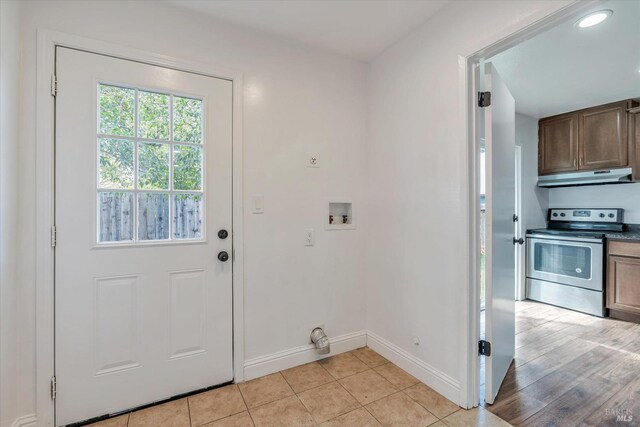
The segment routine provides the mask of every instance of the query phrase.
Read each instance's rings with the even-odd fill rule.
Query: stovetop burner
[[[611,208],[583,209],[564,209],[554,208],[548,210],[548,226],[544,229],[537,229],[527,230],[528,234],[577,237],[597,239],[603,239],[608,232],[621,232],[625,230],[625,226],[623,222],[623,209]]]

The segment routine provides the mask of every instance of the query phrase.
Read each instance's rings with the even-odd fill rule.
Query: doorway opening
[[[473,215],[478,232],[474,254],[477,268],[474,285],[480,295],[475,303],[478,340],[489,340],[491,354],[478,357],[478,400],[492,412],[513,424],[543,424],[557,414],[559,400],[571,401],[571,393],[590,388],[609,391],[600,394],[587,392],[587,402],[572,402],[583,421],[597,425],[611,422],[612,411],[606,411],[609,406],[627,414],[638,406],[623,393],[630,383],[614,384],[602,377],[623,372],[638,354],[640,331],[637,324],[607,318],[607,272],[599,281],[602,317],[571,306],[538,298],[529,289],[533,249],[527,246],[528,231],[547,227],[551,208],[622,208],[625,212],[625,226],[640,208],[632,195],[639,184],[547,188],[538,184],[538,177],[547,174],[548,164],[540,170],[539,121],[550,117],[621,102],[633,106],[640,97],[638,81],[639,54],[630,61],[624,50],[600,49],[594,44],[610,39],[638,39],[640,29],[631,23],[640,19],[640,5],[621,1],[606,2],[609,19],[586,31],[575,24],[578,18],[603,8],[602,4],[589,4],[553,18],[536,32],[510,41],[470,61],[474,104],[478,105],[478,93],[494,88],[486,75],[499,75],[515,101],[515,109],[510,120],[513,125],[511,140],[514,173],[510,183],[496,181],[495,151],[499,124],[487,120],[499,106],[500,98],[492,90],[490,105],[476,108],[474,118],[475,145],[472,156],[478,163]],[[607,241],[605,237],[599,261],[584,250],[546,252],[545,260],[560,268],[559,263],[574,263],[567,275],[585,276],[598,261],[604,270],[618,267],[614,262],[607,268]],[[490,193],[502,190],[506,184],[513,187],[513,224],[496,211],[497,201]],[[511,345],[511,357],[498,384],[487,382],[491,365],[505,344]],[[493,293],[500,285],[495,277],[509,268],[511,280],[501,290],[510,290],[511,298],[498,301]],[[512,244],[509,266],[495,256],[497,242],[507,245],[507,232]],[[567,167],[581,171],[602,160],[586,159],[577,154]],[[634,108],[625,108],[619,117],[625,116],[623,129],[637,122]],[[617,152],[606,162],[628,166],[632,162]],[[575,368],[576,364],[588,363],[588,374]],[[581,58],[579,52],[590,52],[590,59]],[[636,149],[635,142],[629,142],[629,153]],[[640,273],[633,273],[634,280],[640,281]],[[608,356],[615,366],[605,363]],[[491,324],[492,315],[499,323]],[[505,329],[504,319],[511,323]]]

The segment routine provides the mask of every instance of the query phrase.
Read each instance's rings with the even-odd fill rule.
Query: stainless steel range
[[[604,300],[604,240],[607,232],[619,232],[624,230],[623,217],[623,209],[548,209],[548,228],[527,230],[527,263],[526,298],[602,317],[605,315]]]

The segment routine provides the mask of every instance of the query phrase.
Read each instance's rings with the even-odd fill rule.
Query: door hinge
[[[50,391],[51,399],[54,400],[56,399],[57,393],[57,386],[56,377],[54,376],[51,377],[50,387]]]
[[[481,339],[478,343],[478,354],[481,355],[487,356],[491,356],[491,343],[487,341]]]
[[[517,214],[513,214],[513,222],[518,222],[519,218]]]
[[[52,226],[51,229],[51,247],[54,248],[56,247],[57,241],[57,231],[56,226]]]
[[[54,74],[52,74],[51,77],[51,95],[55,97],[57,94],[57,86],[58,88],[57,76]]]
[[[478,106],[481,107],[487,107],[491,105],[491,92],[478,92]]]

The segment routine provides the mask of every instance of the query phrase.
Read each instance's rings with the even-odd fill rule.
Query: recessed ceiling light
[[[591,13],[579,19],[576,23],[577,26],[581,28],[585,28],[593,26],[598,24],[602,22],[614,13],[610,10],[602,10],[595,12]]]

